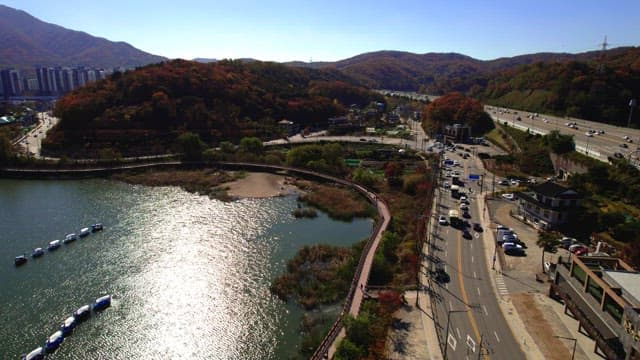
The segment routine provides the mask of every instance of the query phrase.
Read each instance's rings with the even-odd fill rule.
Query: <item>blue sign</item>
[[[469,176],[469,180],[478,180],[480,179],[480,175],[474,174],[470,174]]]

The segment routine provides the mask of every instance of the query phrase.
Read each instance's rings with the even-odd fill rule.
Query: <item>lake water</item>
[[[0,180],[0,296],[0,359],[13,359],[41,345],[75,309],[105,294],[113,294],[112,306],[79,325],[50,359],[285,359],[295,356],[301,336],[298,329],[302,312],[297,306],[284,304],[270,293],[269,286],[272,279],[284,271],[286,263],[302,246],[318,243],[348,246],[371,235],[372,219],[361,219],[348,223],[335,221],[322,214],[316,219],[295,219],[290,215],[297,205],[293,196],[268,199],[248,199],[226,203],[171,187],[153,188],[97,179],[76,181],[26,181]],[[12,259],[37,247],[46,248],[47,243],[96,222],[103,222],[105,230],[68,244],[16,268]]]

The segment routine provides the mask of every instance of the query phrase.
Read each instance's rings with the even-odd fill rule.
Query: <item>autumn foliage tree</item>
[[[450,93],[435,100],[424,108],[422,121],[424,128],[433,133],[438,132],[447,125],[451,125],[455,123],[465,124],[471,126],[473,134],[483,134],[494,127],[493,123],[489,115],[485,112],[482,104],[478,101],[472,98],[467,97],[460,93]]]

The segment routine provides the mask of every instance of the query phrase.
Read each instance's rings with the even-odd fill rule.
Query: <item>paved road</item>
[[[463,239],[461,231],[450,226],[436,225],[431,255],[441,261],[451,280],[447,283],[441,283],[433,288],[434,297],[437,301],[435,307],[437,323],[436,327],[441,339],[447,339],[447,358],[452,359],[481,358],[502,359],[526,359],[500,309],[491,279],[496,274],[489,270],[481,233],[472,232],[473,240]],[[480,190],[479,185],[465,180],[465,188],[468,193],[472,190],[469,223],[478,222],[487,224],[489,219],[480,219],[483,212],[475,196]],[[438,194],[439,200],[438,215],[442,214],[447,215],[450,209],[459,209],[459,202],[452,197],[448,190],[439,187]],[[470,174],[483,174],[483,170],[477,168],[478,162],[472,157],[468,160],[464,160],[458,154],[446,153],[450,158],[459,160],[463,164],[461,168],[466,178]],[[447,335],[447,320],[449,316],[449,330]]]
[[[34,128],[15,142],[22,147],[26,152],[28,154],[35,157],[40,157],[41,144],[42,140],[46,135],[47,131],[58,123],[59,119],[51,116],[46,112],[38,113],[38,122]]]
[[[637,159],[637,151],[640,144],[640,130],[622,127],[579,119],[558,117],[550,115],[529,116],[534,114],[520,110],[508,109],[485,106],[485,110],[491,115],[494,120],[524,130],[530,129],[537,133],[546,134],[552,130],[557,130],[564,134],[573,135],[577,151],[606,162],[607,158],[617,152],[621,153],[628,158]],[[605,134],[597,134],[590,137],[585,134],[590,130],[604,130]],[[574,129],[565,124],[575,122],[578,128]],[[634,141],[629,143],[623,137],[628,136]],[[620,147],[624,143],[627,147]],[[520,122],[516,119],[520,117]]]

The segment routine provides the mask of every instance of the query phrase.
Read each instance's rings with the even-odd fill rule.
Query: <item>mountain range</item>
[[[635,46],[601,51],[593,51],[576,54],[562,53],[538,53],[488,60],[481,60],[457,53],[430,53],[420,54],[398,51],[381,51],[366,53],[335,62],[304,62],[296,61],[284,63],[286,66],[338,70],[361,85],[372,88],[397,90],[420,91],[437,95],[453,91],[476,94],[487,88],[496,79],[525,66],[540,63],[566,63],[574,61],[603,65],[608,62],[613,68],[629,66],[640,49]],[[124,42],[115,42],[41,21],[23,11],[0,5],[0,67],[14,67],[20,69],[33,69],[35,65],[48,66],[57,65],[68,66],[81,65],[101,68],[124,67],[134,67],[168,60],[163,57],[143,52]],[[205,63],[219,61],[211,58],[197,58],[193,61]],[[258,60],[247,58],[237,60],[246,63]]]
[[[124,42],[113,42],[103,38],[95,37],[83,32],[70,30],[60,26],[44,22],[23,11],[0,5],[0,68],[11,67],[30,70],[35,66],[84,66],[102,68],[124,67],[129,68],[164,61],[166,58],[144,52]]]

